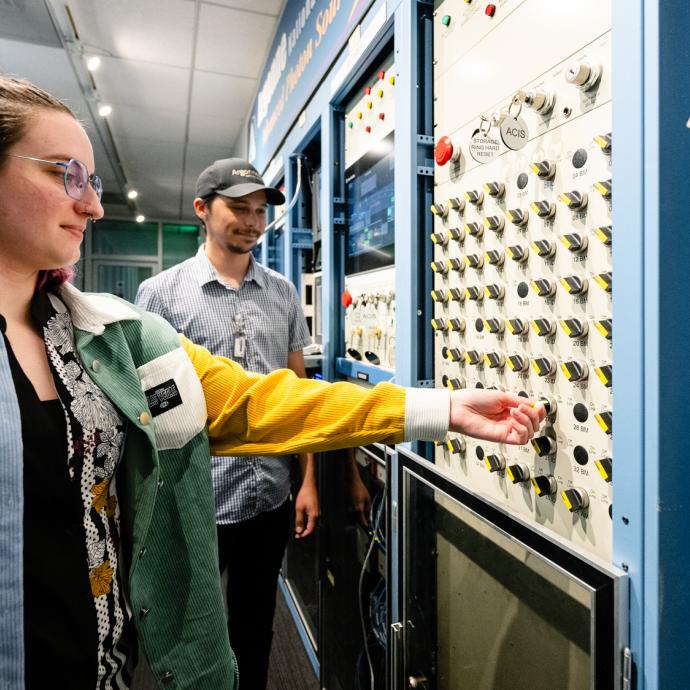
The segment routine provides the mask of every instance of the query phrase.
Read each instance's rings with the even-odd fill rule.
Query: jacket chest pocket
[[[136,369],[152,416],[158,450],[168,450],[181,448],[205,428],[207,419],[207,411],[203,389],[192,364],[183,348],[179,347],[147,363]]]

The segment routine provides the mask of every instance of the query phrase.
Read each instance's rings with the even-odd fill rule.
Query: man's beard
[[[227,242],[226,245],[227,249],[232,253],[240,255],[249,253],[253,250],[256,245],[256,243],[249,248],[232,243]]]

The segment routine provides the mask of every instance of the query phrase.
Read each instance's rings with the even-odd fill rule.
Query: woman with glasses
[[[285,370],[264,377],[249,373],[176,335],[166,323],[110,295],[84,295],[68,283],[88,221],[102,218],[101,181],[95,174],[93,150],[84,129],[65,105],[29,82],[0,76],[0,558],[0,603],[0,687],[87,690],[128,687],[137,653],[144,653],[161,687],[223,690],[237,687],[237,675],[228,639],[217,567],[216,537],[208,444],[216,455],[295,453],[304,450],[318,451],[379,441],[396,444],[406,438],[442,439],[448,429],[505,443],[526,443],[545,416],[543,406],[507,393],[422,391],[383,384],[372,389],[300,379]]]

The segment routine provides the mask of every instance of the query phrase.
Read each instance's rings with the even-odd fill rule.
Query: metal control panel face
[[[458,437],[437,446],[435,461],[459,483],[570,541],[574,547],[610,560],[612,532],[612,295],[610,9],[606,3],[586,1],[549,3],[536,0],[496,3],[492,14],[458,0],[436,4],[434,32],[435,139],[434,248],[434,282],[435,382],[438,387],[503,389],[547,401],[549,419],[531,445],[518,448]]]

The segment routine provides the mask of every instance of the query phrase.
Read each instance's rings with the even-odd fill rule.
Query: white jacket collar
[[[49,293],[49,297],[54,308],[59,312],[64,312],[66,307],[69,312],[74,326],[81,330],[100,335],[104,332],[106,325],[123,320],[140,320],[140,315],[127,303],[107,293],[83,293],[69,283],[65,283],[59,289],[60,299]]]

